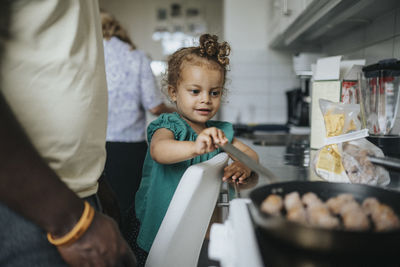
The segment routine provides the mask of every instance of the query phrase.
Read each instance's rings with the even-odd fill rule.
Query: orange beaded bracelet
[[[86,201],[84,203],[84,210],[80,219],[70,232],[63,236],[59,238],[53,238],[51,234],[47,232],[47,238],[50,243],[56,246],[62,246],[70,244],[74,242],[80,238],[86,231],[89,227],[91,223],[93,220],[95,212],[92,206]]]

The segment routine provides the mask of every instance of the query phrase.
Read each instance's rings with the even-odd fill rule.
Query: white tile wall
[[[274,123],[285,124],[287,119],[285,91],[301,85],[293,72],[291,53],[275,51],[268,49],[268,37],[269,32],[265,26],[269,18],[269,1],[263,0],[224,0],[224,38],[231,44],[232,50],[230,58],[231,71],[227,74],[230,81],[226,85],[228,92],[219,114],[219,119],[239,123]]]
[[[264,50],[256,51],[236,51],[231,57],[231,70],[228,74],[228,79],[231,81],[226,84],[228,90],[220,113],[221,119],[237,123],[269,123],[284,124],[287,120],[286,90],[292,89],[300,86],[292,70],[292,64],[290,56],[275,55]]]

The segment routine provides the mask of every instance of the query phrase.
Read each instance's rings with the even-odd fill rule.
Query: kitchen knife
[[[249,168],[258,174],[258,175],[266,177],[270,182],[276,182],[278,181],[275,175],[265,167],[258,163],[246,154],[241,151],[235,147],[230,143],[226,143],[225,145],[219,147],[241,162]]]

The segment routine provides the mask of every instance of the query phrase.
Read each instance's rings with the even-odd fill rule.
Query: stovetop
[[[352,252],[346,253],[328,253],[318,252],[300,248],[285,242],[274,237],[265,232],[254,223],[248,204],[250,199],[238,199],[231,201],[230,212],[227,220],[222,224],[214,224],[211,230],[209,252],[209,257],[220,262],[221,267],[239,267],[243,266],[254,267],[268,266],[269,267],[326,267],[349,266],[353,267],[376,266],[392,267],[400,266],[400,261],[397,255],[380,255],[376,254],[370,255],[364,253],[358,254]]]
[[[270,183],[261,177],[255,176],[248,179],[246,184],[240,186],[241,199],[235,199],[230,202],[228,219],[222,225],[218,225],[216,231],[222,230],[224,234],[219,236],[219,241],[215,242],[218,234],[210,237],[209,256],[220,262],[222,267],[227,266],[239,267],[246,266],[252,267],[267,266],[311,266],[394,266],[400,266],[400,260],[398,256],[378,255],[356,255],[350,253],[346,255],[319,253],[299,249],[282,242],[262,233],[253,223],[247,205],[251,190]],[[285,182],[298,180],[305,181],[312,181],[321,180],[310,168],[310,162],[317,151],[308,149],[307,145],[289,146],[255,146],[252,140],[242,139],[244,143],[252,147],[260,156],[260,163],[272,171]],[[400,191],[400,173],[391,174],[391,182],[388,188]],[[214,249],[223,247],[223,251],[213,252],[213,243]],[[246,225],[241,221],[247,221]]]

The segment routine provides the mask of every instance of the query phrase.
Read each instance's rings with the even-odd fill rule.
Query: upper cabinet
[[[297,51],[318,51],[321,44],[327,42],[344,33],[369,24],[376,18],[388,11],[400,6],[400,0],[270,0],[270,14],[267,27],[269,39],[269,46],[273,48]]]
[[[283,35],[284,33],[293,23],[306,9],[308,5],[313,1],[311,0],[270,0],[270,5],[271,14],[270,12],[269,30],[269,34],[273,39],[277,39],[278,37]]]

